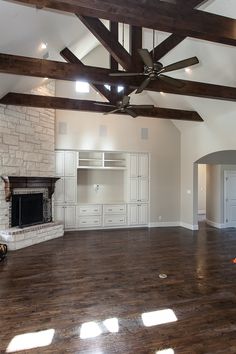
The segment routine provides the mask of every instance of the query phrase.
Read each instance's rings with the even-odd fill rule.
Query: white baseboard
[[[230,226],[224,223],[217,223],[212,221],[208,219],[206,219],[206,223],[211,226],[219,229],[226,228]]]
[[[182,222],[180,222],[180,226],[191,230],[194,231],[199,229],[197,224],[195,225]]]
[[[150,222],[149,225],[150,228],[155,227],[175,227],[180,226],[180,222],[176,221],[177,222]]]
[[[205,215],[206,214],[206,210],[200,209],[199,211],[198,209],[198,214],[202,215],[203,213]]]

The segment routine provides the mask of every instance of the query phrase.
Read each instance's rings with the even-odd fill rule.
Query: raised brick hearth
[[[0,232],[0,242],[7,244],[9,250],[15,250],[30,246],[38,243],[46,241],[63,236],[64,232],[63,225],[59,223],[55,223],[51,222],[53,223],[48,223],[26,227],[21,229],[17,227],[6,230]]]

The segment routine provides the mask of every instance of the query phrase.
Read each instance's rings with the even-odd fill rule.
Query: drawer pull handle
[[[86,221],[82,221],[82,224],[86,224]]]
[[[112,211],[112,209],[108,209],[108,211]]]
[[[124,221],[122,220],[124,219],[120,219],[120,222]]]
[[[112,220],[108,220],[108,222],[112,222]]]
[[[86,212],[86,210],[84,209],[82,209],[82,212]]]
[[[94,209],[95,212],[99,211],[97,210],[99,209]]]
[[[95,219],[94,223],[98,223],[97,219],[96,221]]]

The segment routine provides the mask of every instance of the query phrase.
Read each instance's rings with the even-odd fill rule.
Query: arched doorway
[[[193,208],[195,224],[198,224],[199,196],[199,166],[203,164],[206,165],[206,222],[210,225],[219,228],[232,227],[236,227],[236,150],[225,150],[211,153],[200,158],[194,164],[194,191]]]

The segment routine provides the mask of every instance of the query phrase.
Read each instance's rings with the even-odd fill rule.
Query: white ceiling
[[[36,57],[41,59],[48,52],[49,56],[48,59],[57,60],[63,60],[59,54],[62,49],[67,46],[80,58],[89,58],[88,53],[93,52],[95,47],[99,44],[95,38],[74,15],[45,10],[39,10],[32,7],[17,4],[3,0],[0,3],[0,52],[4,53]],[[200,81],[229,86],[236,86],[236,49],[233,47],[195,39],[187,38],[164,57],[161,61],[164,65],[196,55],[201,63],[191,68],[190,74],[182,70],[172,72],[170,76],[190,80]],[[0,97],[10,91],[21,92],[26,92],[36,86],[41,84],[44,80],[39,79],[12,75],[0,74]],[[148,92],[149,98],[154,101],[157,106],[188,109],[194,108],[194,102],[200,102],[198,98],[167,94],[163,95],[158,93]],[[236,19],[236,0],[210,0],[199,9]],[[152,49],[152,39],[153,31],[148,29],[144,29],[143,34],[143,48]],[[156,45],[166,38],[170,34],[157,32],[156,35]],[[147,96],[147,92],[141,95],[132,95],[132,100],[137,102],[137,96],[144,100]],[[47,49],[40,49],[41,42],[47,42]],[[96,60],[85,60],[91,64],[98,65]],[[103,55],[107,57],[105,50]],[[202,102],[206,99],[199,99]]]

